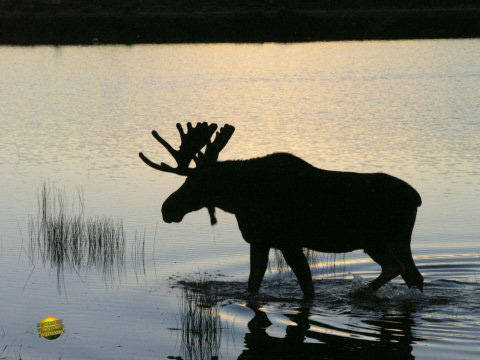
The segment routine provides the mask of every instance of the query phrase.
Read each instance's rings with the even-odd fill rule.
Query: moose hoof
[[[312,302],[315,297],[315,295],[313,291],[311,292],[304,293],[303,297],[303,301],[308,302]]]
[[[352,290],[350,293],[350,295],[354,298],[369,298],[375,295],[376,289],[372,289],[371,287],[367,286],[363,286]]]
[[[260,296],[258,292],[249,292],[247,295],[247,299],[246,299],[248,304],[254,304],[252,305],[258,304],[260,300]]]

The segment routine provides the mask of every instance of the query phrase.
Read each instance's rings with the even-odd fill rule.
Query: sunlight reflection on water
[[[0,324],[7,329],[4,343],[25,343],[24,355],[44,354],[47,359],[67,353],[69,358],[96,358],[90,347],[102,338],[102,358],[118,358],[119,353],[129,358],[173,355],[175,346],[166,328],[178,326],[176,294],[165,280],[168,276],[203,271],[225,275],[222,290],[231,295],[231,303],[220,310],[240,313],[235,341],[225,358],[236,358],[244,348],[243,339],[253,312],[242,305],[248,266],[248,250],[231,215],[218,212],[219,225],[212,229],[205,210],[186,216],[182,224],[169,226],[161,221],[160,207],[163,201],[184,179],[147,168],[137,157],[140,150],[156,160],[170,162],[167,152],[149,135],[153,128],[174,144],[178,144],[175,122],[204,121],[235,124],[236,132],[219,159],[244,159],[279,151],[292,152],[318,167],[340,170],[389,173],[410,182],[423,196],[412,244],[415,257],[427,279],[425,299],[412,301],[399,280],[386,289],[386,298],[398,299],[358,302],[347,296],[355,275],[365,281],[378,274],[378,268],[361,253],[348,254],[336,277],[325,277],[321,270],[330,266],[329,260],[316,264],[316,287],[326,297],[312,308],[312,342],[319,333],[327,343],[330,335],[351,337],[353,327],[365,328],[366,337],[388,335],[388,314],[398,312],[404,317],[397,323],[418,358],[478,358],[478,313],[478,240],[480,236],[480,133],[479,40],[437,40],[433,41],[337,42],[297,44],[231,45],[156,45],[73,47],[0,47],[1,109],[0,134],[0,235],[1,303],[11,305]],[[35,213],[37,189],[46,180],[73,193],[79,186],[84,190],[88,217],[105,216],[123,220],[126,233],[127,274],[119,281],[106,285],[99,274],[87,272],[65,273],[65,292],[57,293],[54,268],[33,266],[25,254],[27,216]],[[284,314],[281,299],[300,297],[297,282],[289,276],[272,271],[264,285],[273,307],[264,307],[273,324],[269,335],[285,336],[285,327],[294,321]],[[34,317],[50,311],[60,313],[75,332],[60,339],[55,351],[27,335]],[[146,233],[145,270],[131,259],[135,232]],[[108,324],[109,334],[90,325],[99,319]],[[117,348],[117,339],[127,339]],[[132,324],[129,330],[123,326],[125,321]],[[142,335],[130,339],[131,332]]]

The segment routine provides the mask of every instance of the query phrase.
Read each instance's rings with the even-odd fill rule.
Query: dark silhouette
[[[392,315],[384,314],[379,320],[365,320],[371,328],[378,328],[378,334],[371,331],[364,331],[360,328],[353,330],[349,330],[351,336],[344,336],[334,335],[335,330],[345,333],[345,329],[339,329],[327,324],[309,319],[309,307],[300,308],[297,314],[284,314],[296,325],[287,325],[285,338],[276,337],[268,335],[266,330],[271,324],[266,314],[254,305],[248,305],[255,313],[254,318],[247,324],[250,332],[245,335],[245,344],[246,348],[237,359],[266,359],[285,360],[302,359],[306,360],[315,359],[362,359],[366,358],[375,359],[414,359],[412,353],[412,343],[423,339],[416,338],[412,332],[413,321],[409,313],[398,315]],[[330,330],[326,332],[315,330],[310,330],[311,325]],[[318,343],[310,342],[304,343],[306,338],[320,341]],[[361,338],[365,336],[376,339],[369,340]]]
[[[182,138],[179,150],[174,149],[153,130],[152,135],[166,148],[177,161],[178,167],[174,168],[164,163],[156,164],[140,153],[141,159],[148,165],[158,170],[176,173],[187,177],[185,183],[166,199],[162,207],[163,220],[167,222],[180,222],[187,213],[208,207],[212,225],[216,222],[214,212],[216,207],[235,215],[243,237],[250,245],[250,274],[248,284],[249,293],[257,293],[266,270],[270,248],[279,249],[297,277],[304,295],[311,298],[314,294],[311,273],[303,248],[324,252],[339,253],[362,249],[382,268],[380,276],[369,283],[369,288],[375,290],[400,274],[409,287],[416,286],[423,291],[423,278],[416,267],[411,254],[410,244],[417,208],[421,203],[421,197],[409,184],[395,177],[381,173],[367,174],[322,170],[291,154],[277,153],[254,159],[230,161],[217,161],[218,155],[234,132],[234,126],[226,125],[217,133],[213,143],[209,140],[217,128],[217,124],[198,123],[195,128],[188,122],[188,131],[184,134],[181,124],[176,124]],[[190,161],[195,160],[196,168],[188,168]]]
[[[185,0],[165,1],[143,0],[104,0],[100,1],[68,0],[1,0],[0,5],[0,44],[53,44],[160,43],[228,42],[297,42],[327,40],[432,38],[468,38],[480,36],[480,8],[478,0],[365,0],[360,1],[350,0],[321,1],[301,0],[203,0],[197,1]]]

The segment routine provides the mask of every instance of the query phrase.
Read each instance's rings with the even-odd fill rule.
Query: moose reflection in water
[[[421,204],[421,199],[416,190],[404,181],[383,173],[360,173],[322,170],[289,153],[275,153],[262,157],[246,160],[217,161],[219,154],[234,133],[234,127],[227,124],[218,131],[212,142],[211,138],[217,129],[217,124],[208,124],[204,122],[193,126],[188,122],[186,134],[181,125],[177,124],[181,139],[181,146],[176,150],[155,131],[151,133],[169,152],[177,162],[176,169],[164,163],[154,163],[141,152],[139,157],[148,165],[159,170],[186,176],[186,181],[181,187],[167,198],[162,207],[163,218],[167,223],[180,222],[187,213],[206,207],[210,215],[212,225],[216,223],[215,212],[216,207],[235,215],[243,237],[250,245],[250,272],[247,290],[254,295],[258,292],[268,264],[268,255],[271,248],[279,249],[296,276],[305,297],[314,297],[314,292],[311,273],[303,248],[324,252],[341,253],[362,249],[382,268],[380,276],[369,283],[368,288],[374,291],[400,274],[409,287],[414,286],[423,291],[423,278],[413,261],[410,245],[417,209]],[[197,164],[195,168],[188,167],[192,160]]]
[[[255,303],[248,306],[254,311],[255,315],[248,324],[250,332],[245,335],[245,349],[237,359],[306,359],[361,359],[365,358],[380,359],[414,359],[412,353],[412,342],[421,340],[412,334],[413,320],[409,313],[393,315],[385,314],[378,320],[367,320],[370,326],[377,328],[376,332],[366,331],[361,327],[355,330],[338,329],[330,325],[309,318],[309,307],[301,307],[298,312],[283,314],[293,323],[286,327],[285,337],[282,338],[268,335],[266,329],[272,324],[266,314]],[[337,333],[348,333],[347,336],[338,335]],[[308,338],[309,342],[305,342]]]
[[[300,302],[298,307],[290,308],[281,302],[269,306],[274,316],[274,326],[262,308],[262,301],[247,301],[246,306],[254,312],[247,325],[248,329],[244,335],[244,347],[237,359],[273,359],[278,360],[305,359],[362,359],[366,358],[383,359],[414,359],[412,352],[413,344],[424,340],[415,333],[415,324],[414,320],[415,304],[409,300],[396,303],[373,296],[348,304],[348,313],[365,314],[356,320],[341,324],[331,324],[323,321],[321,302]],[[176,283],[180,287],[179,308],[180,328],[171,328],[179,337],[179,353],[183,356],[172,356],[168,358],[208,360],[222,358],[221,349],[225,350],[229,345],[220,346],[224,341],[228,342],[235,330],[236,304],[230,311],[224,301],[232,296],[232,283],[224,287],[219,286],[220,282],[203,277],[183,280]],[[371,305],[375,305],[376,312],[371,311]],[[350,302],[351,298],[343,298]],[[272,326],[272,331],[267,330]]]

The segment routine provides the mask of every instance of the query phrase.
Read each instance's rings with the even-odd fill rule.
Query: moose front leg
[[[248,283],[248,290],[250,294],[254,294],[258,293],[261,283],[268,265],[268,257],[270,248],[264,245],[250,244],[250,273]]]
[[[281,250],[286,262],[290,267],[293,271],[297,278],[305,298],[314,298],[314,292],[312,278],[310,268],[307,260],[303,252],[302,248],[286,248]]]

